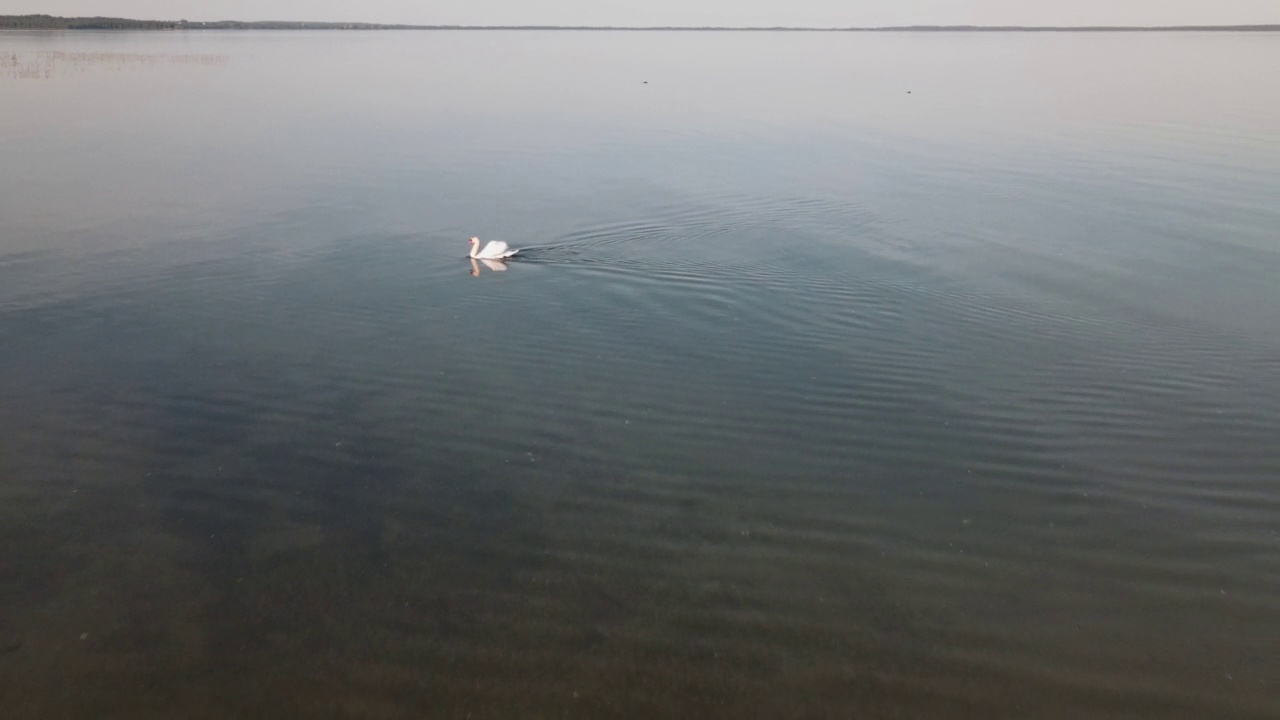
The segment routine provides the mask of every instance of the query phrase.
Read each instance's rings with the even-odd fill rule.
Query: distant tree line
[[[0,15],[0,29],[52,29],[71,30],[88,29],[139,30],[216,29],[392,29],[413,27],[401,25],[381,25],[365,23],[283,22],[272,21],[256,22],[221,21],[205,22],[139,20],[104,17],[61,17],[39,14],[35,15]]]
[[[0,16],[0,28],[13,29],[142,29],[151,30],[176,29],[180,23],[169,21],[149,21],[102,17],[83,17],[67,18],[44,15],[20,15],[16,16]]]
[[[0,15],[0,29],[57,29],[68,30],[91,29],[131,30],[364,30],[401,29],[444,30],[584,30],[607,31],[701,31],[820,32],[1145,32],[1192,31],[1280,31],[1280,25],[1193,26],[1151,27],[1132,26],[1116,27],[954,26],[910,26],[855,28],[753,27],[624,27],[528,26],[385,25],[364,23],[296,22],[250,22],[228,21],[204,22],[139,20],[103,17],[79,17],[67,18],[40,14],[36,15]]]

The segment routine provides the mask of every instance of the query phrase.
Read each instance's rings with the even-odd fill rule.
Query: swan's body
[[[502,241],[490,241],[481,250],[480,241],[477,237],[470,238],[471,249],[469,255],[472,258],[486,260],[493,260],[509,258],[517,254],[520,250],[509,248],[508,244]]]

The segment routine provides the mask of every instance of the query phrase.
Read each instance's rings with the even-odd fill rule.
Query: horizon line
[[[268,20],[246,21],[225,19],[208,21],[168,20],[148,20],[102,16],[56,16],[45,14],[24,14],[20,15],[0,15],[0,28],[4,20],[33,19],[79,23],[106,22],[134,23],[153,26],[172,25],[172,29],[199,29],[209,26],[219,26],[223,29],[292,29],[344,29],[463,30],[482,31],[505,30],[603,31],[687,31],[782,32],[877,32],[910,31],[996,32],[1126,32],[1191,31],[1280,31],[1280,23],[1189,25],[939,25],[924,24],[871,26],[690,26],[662,25],[640,26],[614,25],[489,25],[381,23],[347,21]],[[82,25],[63,29],[103,29]]]

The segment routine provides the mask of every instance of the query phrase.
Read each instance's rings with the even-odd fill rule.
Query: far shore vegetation
[[[143,20],[103,17],[61,17],[39,14],[35,15],[0,15],[0,29],[95,30],[393,30],[564,30],[587,31],[640,31],[811,32],[1211,32],[1215,31],[1266,32],[1280,31],[1280,25],[1158,26],[935,26],[926,25],[881,27],[817,28],[809,27],[664,27],[556,26],[471,26],[449,25],[396,25],[365,23],[273,21],[246,22],[234,21]]]

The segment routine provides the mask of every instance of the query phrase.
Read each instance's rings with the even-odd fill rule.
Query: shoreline
[[[244,30],[408,30],[431,31],[514,31],[643,32],[793,32],[838,33],[936,32],[997,33],[1081,33],[1198,32],[1280,32],[1280,24],[1190,25],[1166,26],[1016,26],[926,25],[869,27],[822,27],[780,26],[757,27],[705,26],[593,26],[529,25],[430,25],[289,21],[230,21],[144,20],[104,17],[63,17],[44,15],[0,15],[0,30],[153,30],[157,31]]]

